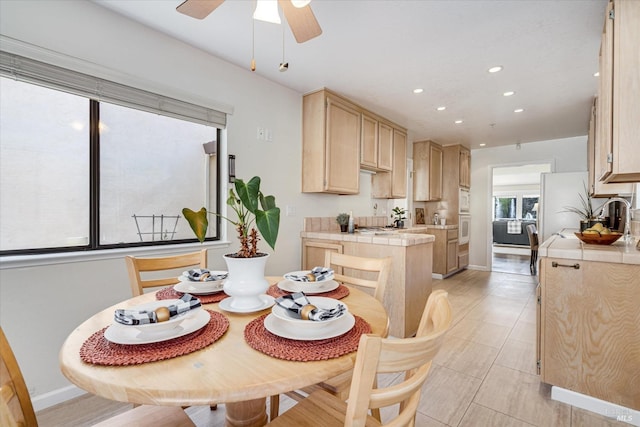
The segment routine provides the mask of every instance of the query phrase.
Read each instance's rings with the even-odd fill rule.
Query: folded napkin
[[[344,305],[339,303],[335,308],[329,309],[325,309],[316,307],[311,304],[303,292],[297,292],[292,294],[283,296],[276,299],[276,303],[280,306],[294,313],[299,317],[303,318],[308,317],[308,320],[319,321],[323,321],[335,318],[343,315],[346,310]],[[308,309],[310,305],[311,310]]]
[[[316,266],[308,274],[304,275],[289,274],[284,276],[289,280],[304,282],[316,282],[323,281],[330,277],[334,274],[334,270],[330,268],[320,266]]]
[[[157,315],[154,310],[143,310],[121,309],[115,309],[114,320],[119,323],[126,325],[140,325],[154,323],[158,323]],[[189,294],[184,294],[176,304],[172,304],[166,307],[169,309],[171,319],[178,315],[201,306],[200,300]]]
[[[207,269],[193,269],[188,271],[188,276],[189,280],[194,281],[216,281],[225,279],[228,275],[228,273],[223,273],[215,274]]]

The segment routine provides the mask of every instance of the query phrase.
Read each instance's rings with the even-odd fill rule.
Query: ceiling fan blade
[[[282,9],[295,38],[298,43],[303,43],[322,34],[322,30],[320,27],[310,6],[308,5],[301,8],[297,8],[293,6],[290,0],[279,0],[279,4]]]
[[[187,0],[182,3],[176,8],[177,11],[191,17],[198,19],[203,19],[206,17],[225,1],[223,0]]]

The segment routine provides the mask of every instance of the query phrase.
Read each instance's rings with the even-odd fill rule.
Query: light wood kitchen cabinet
[[[302,170],[302,192],[320,192],[342,194],[355,194],[359,193],[361,123],[361,113],[356,106],[344,99],[326,90],[322,90],[303,96],[303,147]]]
[[[638,372],[640,349],[640,291],[640,265],[553,258],[541,257],[538,326],[538,362],[542,381],[557,386],[633,409],[640,410],[640,390],[638,386]]]
[[[414,142],[413,146],[414,186],[414,201],[430,201],[439,200],[442,198],[443,156],[443,151],[441,146],[432,141],[422,141]]]
[[[588,168],[589,192],[592,197],[610,197],[618,195],[624,195],[633,193],[633,184],[629,183],[610,183],[608,184],[598,180],[596,176],[596,171],[600,169],[599,163],[600,158],[596,156],[596,144],[597,122],[597,118],[598,98],[595,98],[591,110],[591,116],[589,124],[588,143]]]
[[[310,239],[302,239],[302,269],[310,270],[317,266],[323,266],[325,259],[325,253],[327,250],[334,251],[338,253],[343,253],[343,245],[337,241],[318,240]]]
[[[377,171],[392,171],[393,143],[393,127],[381,121],[373,115],[363,111],[361,116],[362,120],[361,127],[361,156],[360,167],[363,169]]]
[[[637,139],[640,134],[640,98],[637,91],[640,86],[640,2],[633,0],[616,0],[610,2],[607,9],[600,53],[600,68],[595,149],[596,179],[609,183],[640,182],[640,152]]]
[[[433,274],[440,276],[445,277],[457,271],[458,269],[458,232],[457,227],[446,229],[433,227],[428,229],[428,233],[435,235],[433,266]]]
[[[459,183],[460,187],[470,188],[471,181],[470,177],[471,169],[471,157],[470,150],[465,147],[458,145],[459,155]]]
[[[407,133],[403,130],[392,128],[393,141],[392,172],[379,172],[372,176],[372,197],[377,198],[402,198],[406,197],[407,178],[407,171],[406,167],[407,157]]]

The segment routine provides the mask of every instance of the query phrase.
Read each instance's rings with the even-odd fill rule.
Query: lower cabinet
[[[539,370],[543,382],[637,410],[640,408],[640,306],[640,265],[612,263],[567,259],[541,258],[539,297],[539,313],[537,321]]]
[[[428,297],[432,291],[432,266],[430,261],[433,256],[433,244],[429,243],[410,246],[400,246],[306,238],[302,238],[302,269],[309,270],[316,266],[324,265],[324,254],[326,250],[333,250],[342,253],[367,257],[392,257],[392,266],[384,297],[383,303],[390,318],[390,324],[389,335],[397,337],[409,337],[415,334]],[[355,274],[351,272],[343,272],[347,274]]]
[[[433,271],[434,274],[444,277],[458,271],[458,229],[442,229],[430,228],[428,233],[435,236],[434,248]]]

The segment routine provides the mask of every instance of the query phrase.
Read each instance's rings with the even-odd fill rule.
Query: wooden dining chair
[[[0,425],[4,427],[37,427],[38,423],[26,384],[14,354],[6,337],[1,327],[0,329]],[[177,407],[142,405],[115,416],[96,425],[101,427],[133,425],[137,426],[172,427],[196,427],[181,407]]]
[[[316,425],[325,427],[340,426],[352,427],[390,425],[397,426],[414,426],[416,411],[420,400],[421,388],[427,377],[434,358],[442,345],[446,331],[450,328],[452,321],[452,314],[446,291],[436,290],[430,296],[427,302],[415,337],[399,339],[390,339],[372,335],[363,335],[360,339],[348,398],[347,402],[323,390],[317,390],[267,425],[274,427],[304,425]],[[392,406],[399,404],[397,415],[384,425],[369,414],[369,410]],[[382,388],[376,385],[377,374],[399,373],[404,373],[404,380]]]
[[[176,284],[178,281],[175,271],[172,276],[161,278],[143,278],[143,273],[148,273],[192,267],[207,268],[207,248],[200,251],[186,254],[165,257],[149,258],[143,258],[131,256],[126,256],[125,259],[128,270],[131,288],[133,296],[137,296],[142,294],[146,288],[152,288]]]
[[[530,258],[530,267],[531,275],[537,275],[537,266],[538,250],[539,242],[537,230],[535,224],[530,224],[526,226],[526,228],[530,244],[531,255]]]
[[[372,290],[373,295],[378,301],[383,302],[384,295],[391,268],[391,257],[381,258],[372,258],[343,254],[328,250],[325,253],[324,266],[334,268],[334,280],[344,284]],[[347,397],[353,372],[350,370],[316,385],[302,389],[306,393],[310,393],[318,389],[323,389],[343,399]],[[276,419],[279,412],[279,396],[270,396],[270,420]],[[299,401],[305,397],[295,390],[286,394],[292,398]],[[388,321],[383,336],[387,337],[389,326]],[[375,410],[373,414],[379,418],[379,413]]]

